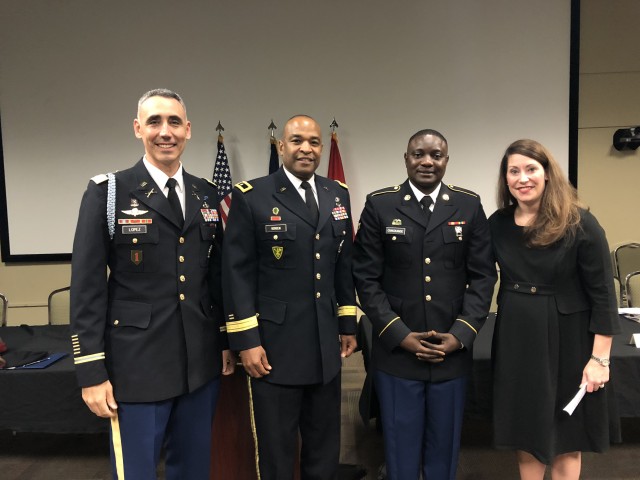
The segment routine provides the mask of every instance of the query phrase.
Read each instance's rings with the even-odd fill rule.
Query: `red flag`
[[[327,177],[331,179],[337,180],[341,182],[346,184],[342,161],[337,142],[337,136],[335,132],[332,132],[331,140],[330,153]]]
[[[330,179],[336,180],[346,185],[346,182],[342,162],[341,155],[339,151],[337,140],[337,135],[334,130],[331,137],[331,142],[328,171],[327,177]],[[355,240],[355,230],[353,230],[353,237]]]

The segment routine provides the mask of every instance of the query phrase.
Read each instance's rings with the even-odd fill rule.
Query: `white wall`
[[[445,180],[481,193],[488,212],[493,211],[497,165],[503,149],[516,138],[531,137],[542,141],[566,166],[568,138],[569,43],[570,0],[463,0],[437,1],[327,0],[320,2],[282,0],[169,1],[165,0],[3,0],[0,5],[0,105],[8,200],[11,254],[70,253],[79,200],[90,176],[130,166],[143,152],[131,126],[137,99],[145,90],[165,85],[184,95],[194,134],[183,158],[186,170],[200,176],[212,175],[217,121],[222,121],[234,181],[267,174],[269,150],[267,127],[272,118],[279,127],[295,112],[313,115],[325,129],[325,155],[319,173],[326,173],[330,122],[336,116],[341,152],[352,197],[354,216],[359,217],[366,192],[405,180],[402,156],[408,137],[421,128],[437,128],[449,139],[451,160]]]

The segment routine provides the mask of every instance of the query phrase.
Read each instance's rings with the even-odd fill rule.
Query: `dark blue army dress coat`
[[[71,327],[75,364],[80,387],[92,386],[110,379],[116,401],[133,402],[160,401],[193,391],[218,376],[221,371],[221,352],[226,345],[220,276],[222,229],[217,210],[217,189],[206,181],[183,172],[185,191],[185,225],[180,227],[160,186],[156,185],[141,160],[132,168],[116,173],[114,236],[110,239],[107,217],[107,180],[105,175],[95,177],[89,184],[82,200],[73,249],[71,291]]]
[[[470,191],[443,184],[427,227],[427,220],[407,180],[403,185],[379,190],[368,195],[354,247],[354,275],[360,303],[373,324],[373,344],[372,361],[375,368],[392,375],[413,380],[442,381],[465,375],[471,367],[473,343],[487,316],[496,279],[496,270],[492,253],[488,223],[478,196]],[[415,355],[400,347],[401,341],[411,332],[425,332],[430,330],[453,334],[466,347],[448,355],[443,363],[433,364],[418,360]]]
[[[319,217],[318,226],[314,225],[306,204],[281,168],[272,175],[236,185],[226,231],[223,276],[225,287],[225,308],[229,317],[227,323],[229,343],[233,350],[243,350],[262,345],[272,369],[265,381],[286,385],[306,385],[330,382],[338,373],[341,366],[339,334],[356,334],[355,293],[351,271],[352,223],[348,190],[339,183],[316,175],[315,181],[318,197]]]

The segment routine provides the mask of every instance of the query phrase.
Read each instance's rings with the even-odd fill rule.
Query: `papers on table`
[[[62,352],[58,353],[54,353],[50,355],[43,359],[28,363],[23,365],[5,368],[7,370],[24,369],[40,369],[45,368],[68,355],[68,353]]]
[[[628,319],[635,322],[640,323],[640,308],[634,307],[635,308],[628,307],[630,308],[619,308],[619,314]],[[633,345],[637,348],[640,348],[640,333],[633,333],[627,342],[629,345]]]

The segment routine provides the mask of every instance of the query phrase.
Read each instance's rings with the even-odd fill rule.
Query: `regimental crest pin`
[[[272,249],[273,254],[276,259],[279,260],[280,260],[283,254],[284,248],[285,247],[279,246],[273,246]]]
[[[460,240],[464,239],[463,238],[462,233],[462,226],[455,226],[455,231],[456,237]]]
[[[272,212],[274,215],[278,215],[279,213],[279,209],[278,207],[274,207],[272,210]]]
[[[393,219],[392,221],[392,225],[394,226],[398,226],[402,225],[402,220],[400,219]]]

